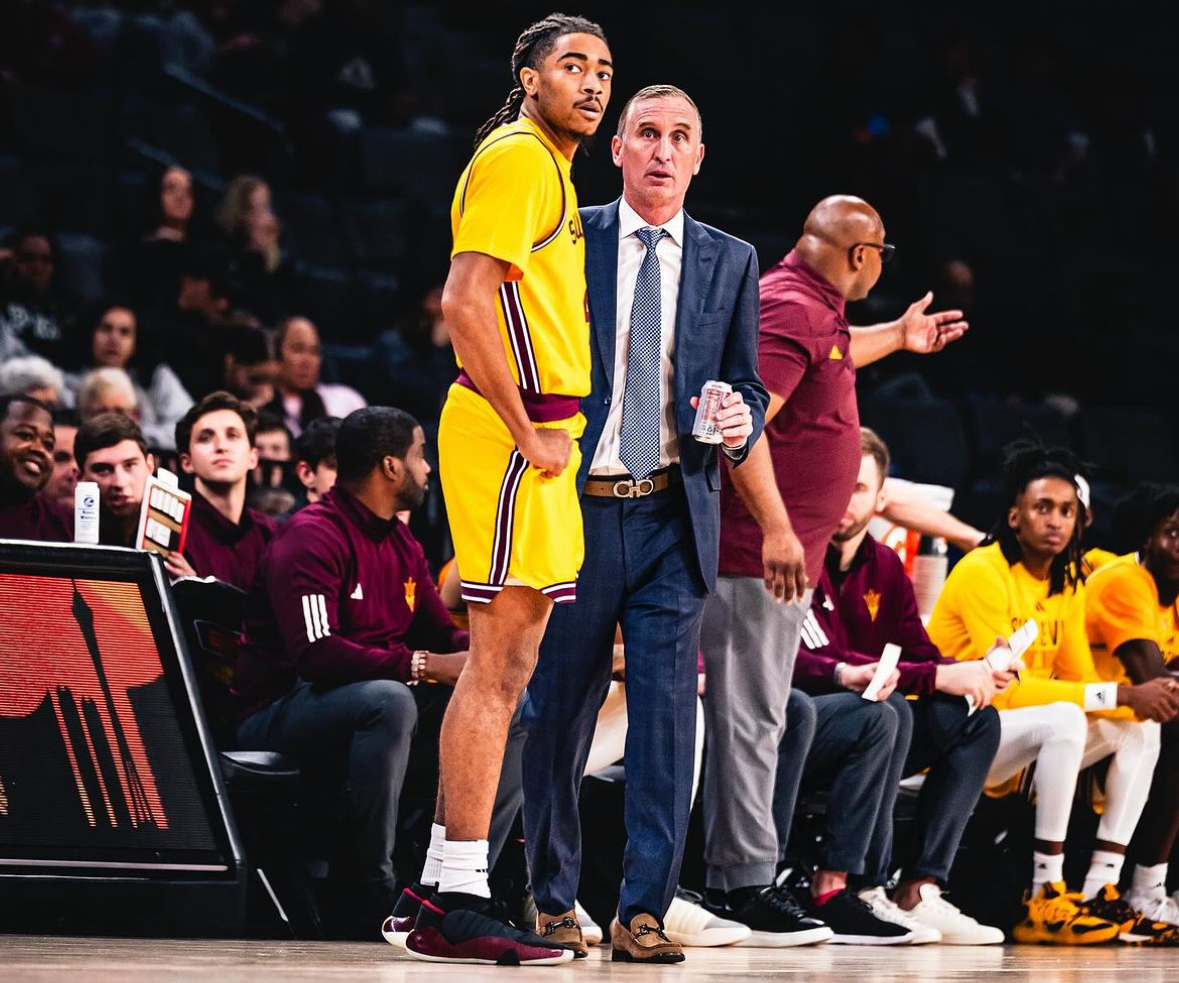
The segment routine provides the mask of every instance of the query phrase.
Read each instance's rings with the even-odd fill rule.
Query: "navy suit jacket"
[[[718,563],[720,482],[717,445],[701,443],[691,436],[695,415],[689,398],[699,395],[705,380],[725,381],[742,394],[752,413],[753,431],[735,464],[743,460],[763,431],[768,395],[757,372],[759,313],[759,275],[756,252],[750,244],[690,218],[685,211],[681,277],[675,324],[672,385],[680,463],[701,575],[708,590],[714,589]],[[586,271],[591,327],[592,391],[581,403],[587,423],[581,442],[583,461],[578,476],[578,490],[582,489],[606,421],[613,395],[617,326],[618,199],[611,204],[580,209],[587,247]]]

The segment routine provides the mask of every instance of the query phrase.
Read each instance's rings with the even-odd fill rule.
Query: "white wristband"
[[[1084,711],[1112,710],[1117,707],[1117,692],[1118,684],[1110,682],[1085,684]]]

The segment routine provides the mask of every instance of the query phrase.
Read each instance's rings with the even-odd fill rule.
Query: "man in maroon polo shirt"
[[[982,790],[1000,738],[999,716],[989,705],[996,691],[1011,682],[1012,673],[995,673],[982,661],[960,662],[942,655],[930,640],[919,615],[913,588],[898,555],[868,534],[868,524],[884,503],[884,478],[890,465],[887,447],[875,432],[861,427],[861,460],[855,488],[830,545],[802,629],[792,685],[815,699],[819,724],[811,745],[825,759],[822,745],[845,747],[844,729],[860,726],[852,720],[864,701],[858,698],[871,681],[885,644],[900,645],[899,681],[888,701],[897,717],[896,741],[886,769],[872,778],[884,788],[874,826],[867,822],[863,870],[852,871],[860,899],[868,904],[877,918],[912,929],[915,943],[940,940],[952,944],[997,944],[1005,939],[1001,930],[980,925],[941,896],[966,824]],[[901,779],[929,769],[919,793],[914,834],[915,857],[897,858],[903,873],[892,899],[884,891],[892,868],[893,810]],[[789,825],[791,809],[806,761],[782,761],[774,794],[781,825]],[[818,895],[848,887],[848,871],[819,870],[812,880],[812,890]]]
[[[73,521],[70,511],[41,494],[53,474],[53,454],[55,443],[52,412],[45,404],[33,398],[20,395],[0,396],[0,538],[69,542],[73,540]]]
[[[743,907],[766,902],[764,891],[774,880],[779,846],[771,807],[778,746],[784,731],[791,676],[812,585],[818,582],[827,545],[846,509],[860,464],[859,427],[854,370],[895,351],[936,352],[967,330],[958,310],[927,315],[932,293],[910,306],[899,320],[863,328],[848,327],[844,303],[866,298],[894,247],[885,242],[882,219],[867,202],[846,195],[821,200],[809,214],[794,250],[761,277],[759,369],[770,395],[765,432],[740,469],[724,468],[721,507],[720,579],[705,608],[701,639],[707,670],[706,713],[712,763],[705,773],[706,881],[709,907],[720,915],[741,920]]]
[[[392,861],[398,802],[408,771],[419,772],[422,758],[436,773],[438,728],[451,692],[467,660],[468,634],[454,624],[432,580],[422,548],[398,515],[422,504],[431,467],[424,457],[424,432],[411,415],[390,407],[370,407],[353,412],[340,424],[336,439],[337,483],[320,500],[299,511],[279,528],[246,604],[246,639],[239,653],[233,688],[241,709],[238,739],[242,747],[276,750],[304,759],[334,747],[346,747],[350,829],[360,917],[372,920],[358,926],[364,937],[377,938],[380,922],[393,906],[395,886]],[[492,825],[490,856],[494,861],[522,800],[519,757],[524,732],[517,730],[507,749]]]
[[[226,391],[215,391],[197,402],[176,425],[176,443],[182,470],[195,476],[193,502],[183,559],[188,561],[189,569],[184,569],[178,556],[178,571],[183,575],[202,577],[211,576],[246,591],[251,587],[263,555],[276,527],[273,519],[246,506],[249,472],[259,463],[255,445],[257,411]]]

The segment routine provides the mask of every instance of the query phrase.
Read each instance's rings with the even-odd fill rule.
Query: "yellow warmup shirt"
[[[1094,548],[1087,551],[1082,557],[1082,568],[1086,579],[1098,569],[1117,558],[1118,554],[1099,548]]]
[[[1102,681],[1095,668],[1086,635],[1084,585],[1049,597],[1049,581],[1033,578],[1020,562],[1010,567],[997,543],[968,552],[950,572],[927,626],[929,636],[943,654],[962,660],[981,659],[999,637],[1005,638],[1033,617],[1039,626],[1037,639],[1022,657],[1027,669],[993,701],[998,710],[1068,701],[1084,707],[1085,684]],[[1133,716],[1126,707],[1113,712],[1113,716]]]
[[[1179,612],[1176,604],[1161,606],[1155,579],[1140,563],[1136,554],[1128,554],[1100,567],[1086,584],[1086,623],[1095,666],[1103,679],[1124,684],[1131,682],[1115,653],[1118,647],[1131,640],[1139,639],[1156,642],[1166,663],[1179,656]]]
[[[511,264],[497,299],[497,320],[513,377],[525,395],[557,394],[572,397],[587,396],[591,386],[588,304],[586,294],[584,237],[571,176],[571,164],[531,120],[523,119],[497,128],[483,140],[458,182],[451,210],[453,241],[452,257],[465,252],[479,252]]]

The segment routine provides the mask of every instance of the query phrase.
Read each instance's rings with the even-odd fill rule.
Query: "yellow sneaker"
[[[1068,945],[1083,945],[1105,943],[1117,939],[1121,926],[1088,914],[1078,902],[1076,896],[1070,895],[1064,882],[1049,882],[1035,896],[1029,891],[1024,894],[1025,917],[1012,929],[1015,940],[1022,943],[1046,943]]]
[[[1106,884],[1093,898],[1082,902],[1083,910],[1091,916],[1115,924],[1118,928],[1120,941],[1134,945],[1155,945],[1174,946],[1179,945],[1179,930],[1174,925],[1153,921],[1145,916],[1122,897],[1115,884]]]

